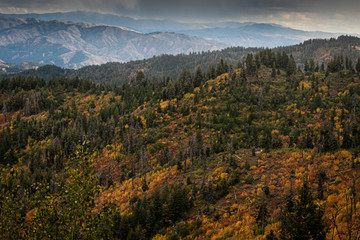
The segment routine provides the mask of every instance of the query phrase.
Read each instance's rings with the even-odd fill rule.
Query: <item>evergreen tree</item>
[[[211,63],[208,67],[207,71],[207,75],[206,73],[208,79],[215,79],[216,77],[216,71],[213,63]]]
[[[280,68],[285,69],[287,68],[288,64],[289,58],[285,51],[283,51],[280,62]]]
[[[352,140],[350,135],[350,131],[351,131],[349,126],[345,127],[345,128],[343,132],[343,140],[341,146],[344,149],[348,149],[352,147]]]
[[[289,59],[288,60],[288,61],[286,69],[287,76],[289,76],[296,73],[296,64],[294,59],[292,55],[291,55]]]
[[[194,87],[199,87],[203,81],[203,76],[201,68],[201,66],[199,65],[196,70],[194,78]]]
[[[261,65],[261,62],[259,54],[256,54],[255,59],[255,61],[257,69],[259,69]]]
[[[273,78],[277,77],[276,76],[276,67],[274,62],[273,64],[271,76]]]
[[[193,84],[193,80],[190,71],[186,68],[185,67],[179,76],[178,79],[175,84],[176,93],[178,98],[180,98],[185,94],[193,91],[194,86]]]
[[[216,67],[216,75],[218,76],[226,72],[226,69],[223,59],[221,58]]]
[[[323,198],[324,191],[323,186],[324,180],[326,176],[326,173],[324,171],[320,171],[320,173],[318,175],[318,185],[317,196],[321,201]]]
[[[314,72],[315,70],[315,63],[314,59],[310,59],[309,64],[309,70],[310,72]]]
[[[131,83],[132,88],[133,87],[138,86],[144,83],[145,79],[145,76],[143,71],[138,71],[135,78]]]
[[[304,71],[307,72],[309,71],[309,64],[308,60],[305,60],[304,67]]]
[[[299,190],[299,199],[297,200],[290,196],[287,201],[286,207],[281,217],[281,239],[301,240],[305,240],[309,239],[316,240],[321,240],[326,239],[326,228],[324,220],[324,210],[315,203],[310,189],[306,181]]]
[[[253,54],[248,54],[246,58],[246,70],[247,74],[254,74],[256,71],[256,64],[254,59]]]
[[[242,68],[242,64],[240,60],[237,62],[237,68]]]
[[[166,98],[169,99],[173,99],[175,96],[175,91],[176,93],[175,86],[172,80],[170,79],[167,85],[166,90]]]

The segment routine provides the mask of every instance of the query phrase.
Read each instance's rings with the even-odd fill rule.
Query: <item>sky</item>
[[[258,22],[275,23],[290,27],[304,30],[323,31],[360,34],[360,0],[0,0],[0,12],[5,13],[39,13],[65,11],[75,11],[79,10],[92,11],[103,13],[109,13],[137,18],[169,19],[184,22],[207,22],[230,21],[246,22],[249,21]]]

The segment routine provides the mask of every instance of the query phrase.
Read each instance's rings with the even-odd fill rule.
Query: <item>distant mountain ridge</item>
[[[271,47],[269,48],[293,45],[312,38],[330,38],[338,36],[342,34],[335,33],[319,32],[306,31],[294,29],[275,24],[261,23],[253,23],[233,28],[229,27],[225,28],[218,27],[214,28],[208,28],[193,30],[178,31],[181,33],[202,37],[208,39],[216,40],[233,46],[256,47]]]
[[[18,63],[25,62],[37,62],[43,64],[54,64],[58,66],[70,68],[79,68],[84,66],[109,62],[125,62],[133,60],[143,59],[162,54],[174,54],[196,52],[221,49],[228,45],[221,43],[196,37],[173,33],[153,33],[145,34],[123,27],[115,27],[102,24],[98,24],[79,22],[69,22],[65,20],[61,20],[45,21],[36,19],[12,18],[0,16],[0,59],[4,62]]]
[[[74,12],[66,12],[35,14],[6,14],[6,16],[15,17],[36,18],[48,21],[55,20],[65,19],[69,21],[99,23],[116,26],[121,26],[145,33],[158,32],[170,32],[181,33],[213,40],[219,41],[231,46],[258,47],[277,47],[297,44],[312,38],[326,38],[337,37],[344,34],[340,33],[332,33],[317,31],[306,31],[294,29],[271,23],[239,22],[220,22],[198,23],[186,23],[167,20],[137,19],[109,14],[102,14],[94,12],[89,12],[78,11]]]

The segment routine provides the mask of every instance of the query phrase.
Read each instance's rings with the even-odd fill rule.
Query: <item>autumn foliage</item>
[[[310,60],[305,71],[296,68],[294,57],[267,49],[250,55],[236,65],[222,60],[203,71],[199,66],[194,66],[194,72],[184,69],[176,81],[170,78],[148,79],[141,71],[134,72],[133,78],[121,86],[97,85],[83,79],[59,78],[46,82],[37,78],[16,77],[1,80],[0,155],[1,172],[0,179],[0,237],[6,239],[338,239],[358,239],[360,235],[360,135],[359,112],[360,78],[351,65],[339,66],[341,55],[333,60],[328,71],[313,67]]]

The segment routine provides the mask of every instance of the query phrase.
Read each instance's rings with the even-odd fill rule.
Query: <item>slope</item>
[[[359,165],[360,126],[358,117],[360,88],[359,67],[356,74],[352,68],[342,65],[339,71],[298,72],[292,57],[285,54],[273,62],[271,50],[259,51],[260,63],[251,54],[247,55],[247,68],[232,68],[223,61],[218,62],[216,74],[207,80],[199,67],[193,76],[185,68],[175,83],[170,80],[159,81],[147,78],[139,71],[134,81],[112,89],[105,89],[86,80],[58,78],[46,83],[38,79],[16,77],[11,80],[5,79],[0,82],[3,111],[0,151],[3,166],[1,172],[1,209],[3,213],[0,227],[2,235],[28,238],[66,238],[70,236],[91,239],[105,238],[116,239],[263,239],[272,235],[278,237],[290,232],[292,238],[309,239],[308,231],[297,227],[312,226],[314,217],[306,217],[307,212],[318,212],[317,219],[326,225],[327,239],[342,239],[359,236]],[[291,205],[300,207],[294,211],[305,218],[296,219],[296,225],[283,219]],[[300,205],[305,200],[309,201],[307,206]],[[303,200],[298,195],[308,197]]]

